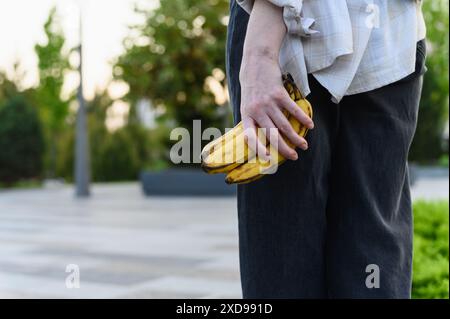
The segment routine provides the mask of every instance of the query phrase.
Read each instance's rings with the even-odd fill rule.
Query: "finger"
[[[257,136],[257,130],[255,121],[251,117],[246,116],[242,120],[244,131],[245,140],[249,148],[255,152],[258,156],[264,160],[269,160],[268,151],[266,147]]]
[[[291,124],[283,113],[279,108],[273,108],[270,112],[270,116],[276,127],[280,130],[284,137],[288,139],[292,144],[304,150],[308,149],[308,144],[306,140],[297,133],[293,128]]]
[[[276,150],[283,156],[288,159],[295,160],[299,158],[296,151],[288,145],[281,135],[279,130],[268,115],[263,117],[256,120],[258,125],[263,128],[266,128],[266,136],[269,140],[271,146]]]
[[[278,105],[284,109],[285,109],[292,115],[301,123],[307,127],[307,128],[312,129],[314,128],[314,124],[311,118],[290,98],[288,93],[285,90],[284,94],[280,94],[278,98]]]

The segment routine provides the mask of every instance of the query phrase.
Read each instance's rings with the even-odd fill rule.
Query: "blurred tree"
[[[56,8],[52,8],[48,17],[44,25],[44,30],[46,37],[46,43],[35,45],[35,51],[38,57],[39,79],[39,85],[36,89],[35,96],[35,102],[39,108],[39,111],[44,124],[47,145],[46,156],[46,162],[47,174],[51,177],[55,177],[58,140],[61,133],[64,127],[66,118],[69,112],[69,102],[75,96],[71,93],[69,98],[62,98],[62,89],[66,72],[70,70],[69,56],[70,51],[65,49],[65,44],[66,40],[57,17]]]
[[[425,73],[423,90],[421,104],[419,110],[419,115],[416,135],[411,149],[410,158],[416,161],[436,161],[444,153],[443,140],[443,131],[448,120],[449,78],[449,0],[436,0],[434,1],[424,1],[423,9],[427,26],[427,43],[428,47],[427,62],[428,71]]]
[[[145,129],[135,124],[131,123],[113,132],[109,132],[106,125],[108,110],[113,107],[113,101],[109,96],[107,91],[97,92],[93,100],[88,102],[88,113],[89,135],[91,145],[92,177],[94,181],[107,182],[129,180],[136,180],[140,169],[147,155],[147,147]]]
[[[13,71],[12,75],[8,76],[4,71],[0,70],[0,104],[5,104],[9,100],[16,97],[18,94],[24,97],[34,105],[33,101],[34,89],[32,88],[25,89],[21,89],[21,86],[23,86],[23,81],[26,75],[19,61],[16,61],[13,66]]]
[[[40,178],[42,171],[43,139],[39,117],[34,107],[27,103],[24,97],[17,96],[10,99],[5,105],[0,107],[0,151],[0,182],[10,185],[22,179],[36,178]]]
[[[157,162],[162,156],[161,151],[162,147],[158,144],[161,139],[160,130],[148,130],[135,122],[131,122],[113,132],[108,131],[106,123],[108,119],[107,115],[114,102],[108,94],[107,90],[97,92],[93,99],[87,102],[88,121],[92,170],[92,179],[97,182],[102,182],[132,180],[136,180],[142,168],[149,165],[153,167],[161,164]],[[57,160],[57,174],[65,179],[73,182],[74,147],[74,117],[68,116],[69,128],[60,134],[59,145],[60,153]],[[168,132],[164,132],[164,136],[168,136]]]
[[[2,71],[0,71],[0,104],[3,104],[8,100],[13,97],[17,95],[19,90],[18,89],[16,83],[12,80],[10,80],[6,74]]]
[[[132,137],[128,128],[124,127],[111,134],[106,135],[105,138],[99,146],[100,150],[93,167],[94,178],[99,181],[104,181],[108,182],[126,180],[137,180],[141,164],[136,141]]]
[[[173,127],[179,126],[191,129],[193,119],[201,119],[203,128],[211,126],[222,128],[230,124],[231,117],[225,99],[217,103],[217,97],[221,95],[226,96],[225,57],[226,26],[228,18],[229,0],[160,0],[160,7],[155,10],[146,10],[136,7],[135,11],[144,18],[145,23],[131,27],[130,36],[124,40],[125,52],[118,60],[114,68],[115,79],[125,81],[129,86],[129,92],[125,98],[132,106],[129,120],[133,121],[136,116],[135,105],[142,98],[149,99],[161,115],[157,119],[161,125]],[[213,95],[214,87],[217,91]]]

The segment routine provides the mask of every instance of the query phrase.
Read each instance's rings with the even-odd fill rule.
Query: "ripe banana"
[[[255,155],[253,151],[249,150],[245,143],[243,125],[241,122],[219,138],[205,146],[201,153],[202,161],[202,167],[206,172],[211,174],[218,173],[226,173],[230,171],[241,164],[245,163],[249,158],[250,153],[252,158]]]
[[[229,184],[243,184],[251,182],[263,177],[265,175],[275,172],[278,166],[285,162],[287,160],[271,145],[269,145],[270,159],[269,161],[262,161],[261,159],[257,158],[253,161],[245,163],[237,167],[228,173],[225,181]],[[289,116],[289,121],[293,128],[300,136],[305,137],[307,133],[308,129],[299,123],[293,116]],[[306,100],[303,99],[296,102],[311,118],[312,116],[312,109]],[[288,140],[285,141],[290,147],[294,148],[293,144]]]
[[[272,145],[269,145],[270,161],[264,161],[257,157],[254,151],[249,149],[244,139],[244,132],[242,123],[240,123],[218,139],[206,145],[202,152],[202,168],[209,173],[227,173],[226,182],[230,184],[242,184],[254,181],[273,171],[286,160]],[[307,115],[312,119],[312,108],[309,102],[303,98],[300,92],[296,86],[290,74],[283,75],[283,84],[290,96]],[[293,128],[300,136],[305,137],[308,131],[296,118],[285,112],[285,114]],[[286,141],[289,146],[295,148],[287,139]],[[266,139],[265,144],[268,144]]]

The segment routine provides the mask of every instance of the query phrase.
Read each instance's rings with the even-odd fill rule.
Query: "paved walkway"
[[[197,298],[240,297],[238,266],[235,208],[234,200],[230,198],[144,198],[137,184],[98,185],[93,190],[94,196],[89,200],[75,200],[71,188],[5,192],[0,197],[0,297],[127,298]],[[68,264],[77,264],[80,270],[80,289],[67,289],[65,282],[67,274],[65,270]]]
[[[93,190],[94,196],[88,200],[75,200],[70,187],[0,192],[0,298],[200,298],[241,298],[238,268],[237,229],[235,210],[235,198],[174,198],[170,197],[144,198],[137,184],[96,185]],[[413,191],[414,198],[448,198],[448,178],[432,178],[420,178]],[[66,285],[66,266],[73,264],[79,267],[80,288],[68,289]]]

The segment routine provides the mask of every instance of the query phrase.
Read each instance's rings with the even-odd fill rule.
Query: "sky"
[[[0,69],[11,75],[15,61],[19,61],[22,69],[27,72],[23,83],[25,87],[34,85],[38,82],[37,73],[37,62],[34,50],[35,43],[45,43],[45,38],[43,30],[43,25],[52,6],[56,5],[67,40],[67,45],[71,47],[76,46],[79,40],[78,25],[79,4],[83,12],[83,47],[85,96],[88,98],[93,96],[97,88],[104,88],[111,78],[111,63],[122,51],[122,40],[127,34],[127,26],[139,22],[139,17],[134,14],[133,7],[136,2],[152,7],[157,6],[157,0],[0,0]],[[78,80],[68,79],[69,86],[75,86]]]

